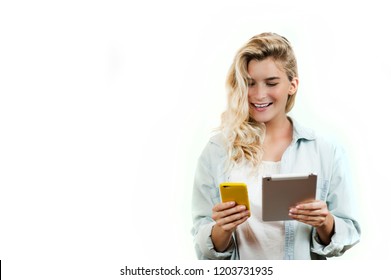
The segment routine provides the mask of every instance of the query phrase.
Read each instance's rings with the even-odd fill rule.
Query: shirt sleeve
[[[194,181],[192,201],[192,206],[193,226],[192,231],[196,253],[198,259],[230,259],[234,256],[233,252],[235,247],[233,242],[225,252],[217,252],[214,248],[211,237],[211,232],[215,223],[211,217],[213,206],[220,201],[219,188],[218,190],[219,173],[218,168],[221,164],[221,151],[219,151],[220,147],[213,143],[209,142],[199,158]]]
[[[233,240],[228,249],[224,252],[217,252],[214,247],[211,237],[211,233],[214,223],[207,223],[199,229],[198,233],[195,237],[195,248],[198,259],[213,259],[217,260],[232,259],[234,250],[235,248]]]
[[[347,162],[347,158],[344,152],[339,146],[334,149],[334,158],[331,169],[332,171],[329,183],[328,193],[326,198],[326,202],[329,210],[334,217],[334,233],[329,244],[324,246],[319,239],[315,229],[313,230],[312,237],[312,252],[327,257],[340,256],[347,250],[359,242],[361,232],[357,216],[357,204],[354,186],[348,166]]]

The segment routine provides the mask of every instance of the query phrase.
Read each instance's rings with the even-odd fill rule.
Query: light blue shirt
[[[285,221],[285,236],[284,259],[326,259],[326,257],[339,256],[358,242],[360,238],[360,229],[357,219],[357,206],[354,191],[354,186],[351,179],[344,151],[338,146],[317,135],[310,129],[303,127],[291,118],[293,125],[293,138],[291,143],[284,153],[281,160],[281,173],[314,173],[318,174],[317,185],[317,198],[326,202],[329,210],[334,217],[335,223],[334,233],[329,244],[325,246],[319,240],[314,227],[293,220]],[[219,184],[225,181],[229,181],[230,172],[226,170],[226,164],[228,159],[225,138],[221,132],[211,138],[204,149],[199,159],[194,182],[192,205],[193,225],[192,232],[194,239],[196,254],[199,259],[240,259],[239,253],[234,232],[231,244],[225,252],[216,252],[211,239],[211,230],[215,223],[211,217],[214,204],[220,203]]]

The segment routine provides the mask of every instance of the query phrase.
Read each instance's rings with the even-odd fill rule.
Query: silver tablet
[[[292,220],[289,216],[289,208],[307,200],[314,200],[316,196],[316,190],[317,174],[281,174],[268,176],[264,176],[262,180],[262,215],[263,221],[273,221]]]

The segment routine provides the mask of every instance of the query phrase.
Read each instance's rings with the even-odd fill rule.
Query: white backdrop
[[[0,258],[3,262],[3,275],[11,279],[21,279],[29,275],[39,275],[39,279],[63,279],[76,274],[82,278],[109,279],[120,266],[139,260],[195,260],[191,231],[191,191],[196,162],[213,129],[219,125],[220,115],[225,107],[225,77],[237,49],[255,34],[270,30],[286,36],[294,46],[299,63],[300,83],[296,104],[291,115],[304,124],[341,142],[348,152],[356,182],[362,221],[362,241],[341,258],[346,259],[390,259],[388,196],[391,187],[388,169],[390,150],[387,139],[391,65],[389,31],[390,20],[385,4],[379,1],[329,1],[319,4],[315,1],[157,1],[42,1],[1,1],[0,10]]]

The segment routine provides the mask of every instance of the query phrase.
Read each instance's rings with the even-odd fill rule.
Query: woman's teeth
[[[256,108],[263,108],[267,107],[273,103],[267,103],[257,104],[253,103]]]

